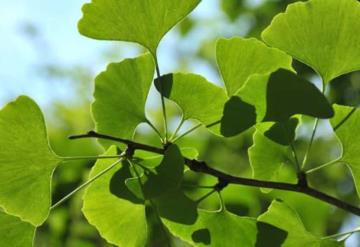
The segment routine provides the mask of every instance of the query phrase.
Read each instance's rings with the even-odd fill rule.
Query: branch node
[[[172,144],[171,142],[167,142],[165,144],[164,142],[163,148],[165,152]]]
[[[132,159],[134,155],[136,148],[135,149],[134,145],[130,144],[128,144],[126,149],[125,152],[125,157],[128,159]]]
[[[305,172],[300,172],[298,175],[298,182],[297,184],[300,189],[304,189],[309,187],[308,186],[307,176]]]
[[[229,181],[226,180],[221,178],[218,178],[218,182],[214,187],[214,189],[218,192],[222,191],[223,189],[229,185]]]

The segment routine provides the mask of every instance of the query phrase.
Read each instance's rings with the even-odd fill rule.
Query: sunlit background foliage
[[[86,1],[82,0],[56,1],[34,0],[1,1],[0,16],[0,29],[0,101],[1,105],[21,94],[29,95],[36,100],[45,111],[52,146],[55,152],[63,156],[100,154],[103,150],[92,140],[70,141],[65,138],[71,134],[82,133],[93,128],[89,109],[92,99],[93,77],[105,68],[107,63],[119,61],[126,57],[133,57],[143,52],[143,47],[127,43],[99,42],[82,37],[78,33],[76,24],[81,15],[81,7]],[[296,1],[282,0],[204,0],[195,11],[168,34],[159,47],[159,62],[163,73],[179,71],[185,71],[201,74],[211,81],[221,84],[215,58],[215,43],[218,38],[235,36],[259,37],[260,33],[270,22],[274,15],[285,10],[287,4]],[[228,210],[240,215],[256,216],[265,211],[272,198],[283,198],[298,211],[307,229],[316,234],[323,235],[331,234],[352,229],[359,224],[359,220],[353,216],[319,201],[306,196],[287,192],[274,191],[269,194],[263,194],[256,188],[231,185],[224,192]],[[81,192],[53,212],[45,225],[41,227],[37,233],[35,246],[76,247],[109,246],[85,220],[81,210]],[[216,137],[200,129],[194,134],[185,138],[182,142],[197,148],[202,158],[214,166],[236,175],[251,176],[251,169],[248,163],[247,150],[252,144],[253,129],[234,138],[226,139]],[[344,199],[354,204],[359,204],[349,170],[343,165],[336,165],[309,176],[311,184],[323,191]],[[56,170],[53,185],[53,201],[59,200],[87,178],[92,162],[78,161],[67,163]],[[360,102],[360,72],[355,72],[341,77],[333,81],[327,93],[333,103],[357,106]],[[323,128],[317,135],[310,157],[309,167],[325,163],[339,154],[339,145],[330,130],[328,120],[320,123]],[[161,112],[157,111],[159,104],[158,98],[153,92],[148,99],[149,115],[160,125]],[[298,133],[297,148],[304,152],[313,122],[309,121]],[[318,86],[320,81],[311,69],[295,61],[294,66],[301,76],[308,78]],[[215,182],[198,175],[187,174],[188,183],[195,182],[204,185],[211,185]],[[202,208],[217,209],[219,200],[215,196],[209,198],[202,203]],[[173,104],[170,111],[172,116],[171,126],[176,126],[179,120],[179,110]],[[147,128],[139,127],[136,139],[141,140],[151,135]],[[356,234],[347,242],[347,246],[356,246],[358,242]],[[203,191],[189,190],[189,194],[202,196]]]

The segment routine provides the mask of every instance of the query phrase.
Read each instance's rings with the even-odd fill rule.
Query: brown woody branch
[[[308,186],[305,174],[300,174],[299,179],[297,184],[267,181],[239,177],[230,175],[210,167],[206,162],[202,161],[185,158],[185,163],[192,171],[207,174],[216,177],[225,184],[237,184],[255,187],[268,188],[295,192],[305,194],[352,213],[360,217],[360,208],[352,205],[346,202],[331,196]],[[134,150],[142,150],[163,155],[166,149],[139,143],[126,139],[111,136],[102,134],[92,131],[91,131],[86,134],[68,137],[70,139],[95,138],[104,139],[122,143],[127,145],[130,148]]]

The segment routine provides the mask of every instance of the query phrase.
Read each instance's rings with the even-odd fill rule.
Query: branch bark
[[[187,166],[193,171],[213,176],[228,184],[236,184],[264,188],[268,188],[295,192],[304,194],[320,200],[354,214],[355,215],[360,216],[360,208],[352,205],[346,202],[324,193],[308,186],[305,173],[302,179],[300,176],[298,183],[296,184],[268,181],[233,176],[213,168],[203,161],[184,158]],[[102,134],[92,131],[91,131],[86,134],[82,135],[70,136],[69,139],[94,138],[104,139],[122,143],[127,145],[131,149],[135,150],[137,149],[159,154],[164,154],[166,148],[160,148],[136,142],[126,139],[111,136]]]

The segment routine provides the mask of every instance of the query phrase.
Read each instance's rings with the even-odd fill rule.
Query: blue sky
[[[0,101],[1,105],[21,94],[26,94],[34,98],[41,106],[45,106],[55,100],[70,96],[72,85],[63,82],[50,83],[40,76],[37,70],[39,65],[45,62],[69,67],[73,65],[82,65],[90,68],[95,74],[105,68],[110,61],[106,61],[101,55],[104,51],[113,46],[115,42],[102,42],[89,39],[80,35],[77,30],[77,22],[81,16],[81,6],[88,1],[82,0],[54,1],[37,0],[14,0],[1,2],[0,14],[1,18],[0,27],[1,38],[0,43]],[[171,58],[180,41],[175,32],[171,32],[163,41],[159,49],[159,57],[163,72],[169,72],[176,68],[177,64]],[[221,13],[217,9],[217,0],[207,0],[206,3],[202,3],[193,14],[194,18],[205,19],[209,17],[214,18]],[[182,43],[190,50],[194,48],[211,30],[198,30],[203,35],[194,34]],[[113,59],[119,61],[125,56],[134,56],[139,52],[136,45],[120,43],[123,48],[122,57],[117,57]],[[29,24],[36,27],[39,35],[34,43],[24,32],[25,27]],[[218,80],[215,74],[208,69],[206,65],[198,63],[194,72],[204,73],[213,79]]]

